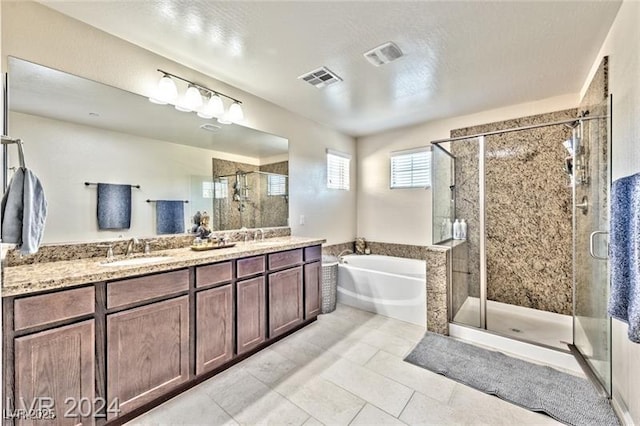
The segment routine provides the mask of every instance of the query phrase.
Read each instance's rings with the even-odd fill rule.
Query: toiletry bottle
[[[467,238],[467,224],[465,219],[462,219],[460,226],[460,239],[462,240],[466,240]]]
[[[453,239],[460,239],[460,223],[458,219],[455,219],[455,221],[453,225]]]

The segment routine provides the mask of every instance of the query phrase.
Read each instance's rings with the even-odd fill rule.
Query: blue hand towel
[[[47,211],[47,204],[42,185],[38,178],[31,170],[24,168],[18,168],[12,178],[7,190],[3,196],[1,205],[2,223],[2,238],[5,243],[16,243],[22,254],[33,254],[37,252],[43,237]]]
[[[611,281],[611,288],[608,311],[609,315],[627,323],[629,340],[640,344],[640,173],[619,179],[612,183],[611,203],[610,248]]]
[[[156,203],[156,226],[157,234],[176,234],[185,232],[184,207],[184,201],[164,200],[158,200]]]
[[[98,183],[97,196],[97,207],[98,227],[100,230],[113,229],[129,229],[131,221],[131,185],[126,185],[110,184]]]

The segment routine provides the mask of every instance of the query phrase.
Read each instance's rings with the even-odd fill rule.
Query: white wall
[[[42,183],[48,202],[48,214],[44,237],[44,243],[113,239],[119,237],[151,237],[155,235],[155,210],[152,204],[146,203],[146,199],[179,199],[196,201],[191,192],[191,175],[211,176],[212,157],[248,163],[257,163],[257,159],[233,155],[105,130],[97,128],[20,113],[11,112],[8,117],[12,133],[17,134],[29,143],[25,146],[26,165],[36,172]],[[97,192],[95,187],[84,186],[85,181],[141,185],[140,189],[132,189],[132,217],[130,230],[98,230],[96,215]],[[190,225],[194,204],[185,204],[185,227]],[[12,156],[10,166],[17,166],[17,157]],[[211,200],[205,200],[208,206],[206,210],[211,212]]]
[[[161,68],[228,94],[243,101],[247,126],[289,139],[290,173],[290,214],[293,235],[324,237],[329,244],[349,241],[354,238],[356,229],[356,190],[347,191],[327,190],[326,184],[325,148],[340,150],[355,155],[355,143],[354,139],[226,84],[61,14],[37,3],[25,1],[2,1],[2,62],[6,69],[6,56],[14,56],[117,87],[146,96],[150,95],[158,79],[157,68]],[[305,215],[305,225],[299,225],[300,215]],[[352,171],[352,181],[355,189],[356,174]]]
[[[595,60],[592,70],[584,85],[584,93],[602,57],[609,55],[609,89],[613,96],[612,133],[612,180],[640,172],[640,2],[626,0],[622,5],[598,56]],[[627,325],[617,320],[613,320],[612,352],[613,360],[613,384],[615,401],[624,405],[629,411],[633,423],[640,426],[640,344],[631,343],[627,337]]]
[[[516,105],[469,115],[428,122],[416,126],[404,128],[357,139],[357,199],[358,203],[357,216],[357,235],[366,239],[382,242],[423,245],[432,243],[431,226],[431,190],[417,189],[389,189],[389,153],[398,150],[427,146],[434,140],[448,138],[451,130],[470,126],[577,107],[579,100],[578,94],[561,96],[529,103]]]

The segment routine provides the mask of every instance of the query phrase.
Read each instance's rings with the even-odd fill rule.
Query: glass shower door
[[[611,321],[607,313],[607,304],[609,292],[609,280],[607,239],[608,229],[608,196],[610,185],[610,171],[608,126],[609,118],[584,121],[582,127],[582,135],[576,148],[575,156],[574,239],[574,344],[608,394],[611,395]],[[600,110],[606,115],[607,105]]]

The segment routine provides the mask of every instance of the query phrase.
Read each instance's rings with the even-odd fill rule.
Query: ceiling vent
[[[367,60],[375,66],[380,66],[391,62],[403,56],[403,54],[399,47],[393,42],[387,42],[366,52],[363,54]]]
[[[340,77],[325,67],[321,67],[313,71],[304,74],[298,77],[298,79],[301,79],[318,88],[323,88],[332,84],[342,81]]]

